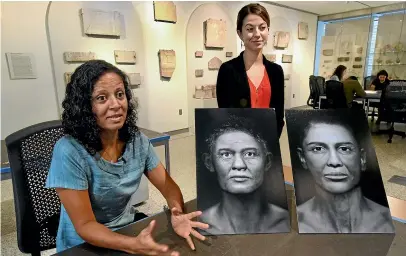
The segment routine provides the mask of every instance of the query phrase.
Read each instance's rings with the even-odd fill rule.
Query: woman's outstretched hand
[[[131,249],[125,251],[132,254],[153,255],[161,255],[180,256],[179,252],[174,251],[170,252],[168,246],[166,245],[156,243],[152,236],[152,233],[154,229],[156,224],[155,220],[152,220],[148,226],[140,232],[138,236],[134,238],[134,242]]]
[[[192,219],[201,215],[202,213],[201,211],[197,211],[185,214],[181,213],[177,208],[171,208],[171,220],[172,226],[175,232],[180,236],[186,239],[191,249],[195,250],[194,244],[190,235],[192,235],[197,238],[203,241],[205,240],[205,237],[196,231],[194,228],[204,229],[208,229],[210,225],[196,221],[192,221]]]

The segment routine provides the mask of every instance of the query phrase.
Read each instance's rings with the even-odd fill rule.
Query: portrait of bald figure
[[[287,112],[287,124],[291,155],[296,161],[292,160],[293,175],[295,184],[295,191],[297,199],[297,212],[299,228],[299,233],[394,233],[394,228],[374,150],[372,145],[366,117],[362,110],[315,110],[301,111],[293,110]],[[378,195],[374,200],[367,197],[366,193]],[[312,195],[305,199],[303,195],[309,194],[310,190]],[[305,178],[310,175],[311,180]],[[363,178],[370,180],[363,182]]]
[[[196,113],[196,156],[199,160],[197,164],[197,197],[198,209],[203,212],[199,219],[210,225],[208,230],[202,232],[209,235],[290,232],[290,222],[280,156],[278,139],[275,122],[275,112],[270,109],[261,110],[257,109],[246,110],[232,109],[198,109]],[[270,148],[270,144],[275,144],[271,147],[278,152],[273,153]],[[269,133],[264,137],[263,132]]]

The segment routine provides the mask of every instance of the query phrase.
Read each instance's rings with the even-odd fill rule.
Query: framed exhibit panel
[[[6,53],[6,58],[9,71],[10,78],[11,80],[22,79],[35,79],[37,78],[37,74],[35,59],[33,54],[31,53]]]
[[[286,111],[287,127],[295,192],[299,233],[391,233],[395,232],[377,159],[365,114],[362,109],[311,110],[290,109]]]
[[[290,232],[290,222],[283,173],[279,143],[276,125],[276,116],[273,109],[207,109],[195,109],[196,151],[197,207],[203,212],[199,220],[210,225],[209,229],[201,232],[207,235],[242,234],[271,233],[279,233]]]

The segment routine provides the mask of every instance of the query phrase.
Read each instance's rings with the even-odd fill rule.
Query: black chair
[[[318,108],[319,97],[322,95],[325,95],[325,78],[320,76],[315,76],[311,75],[310,77],[309,75],[309,83],[310,93],[309,97],[307,101],[307,105],[313,107],[314,109]]]
[[[371,116],[371,122],[373,122],[376,114],[375,109],[378,109],[380,103],[378,102],[371,102],[369,105],[369,107],[372,107],[372,111],[373,112],[369,113],[369,108],[368,111],[368,116]],[[372,82],[376,77],[375,75],[371,75],[371,76],[364,77],[363,85],[364,89],[364,90],[368,90]]]
[[[393,135],[398,135],[403,137],[401,138],[406,138],[406,133],[402,131],[396,131],[394,128],[394,123],[406,123],[406,80],[391,80],[389,84],[382,92],[381,100],[383,109],[383,118],[392,125],[391,126],[388,131],[389,135],[388,143],[392,142]]]
[[[34,256],[39,256],[41,251],[51,249],[56,247],[56,236],[59,223],[60,209],[61,204],[58,195],[54,189],[48,189],[44,187],[51,161],[53,149],[55,144],[64,134],[61,121],[57,120],[42,123],[25,128],[14,133],[8,136],[5,140],[8,152],[13,188],[16,217],[18,246],[21,252],[26,253],[30,253]]]
[[[344,91],[343,83],[338,81],[332,80],[330,80],[326,82],[326,90],[327,104],[327,108],[337,109],[338,108],[348,108],[347,102]]]

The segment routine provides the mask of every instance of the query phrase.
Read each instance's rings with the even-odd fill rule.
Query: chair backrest
[[[330,80],[326,82],[326,90],[327,104],[327,108],[335,108],[333,109],[340,108],[348,108],[347,101],[345,96],[343,83],[338,81],[332,80]]]
[[[381,99],[383,110],[385,117],[389,117],[393,111],[400,110],[406,111],[406,80],[391,80],[390,82],[382,92]]]
[[[314,107],[318,106],[318,103],[320,95],[325,95],[325,87],[324,82],[325,84],[325,80],[324,78],[319,76],[315,76],[311,75],[310,77],[309,75],[309,80],[310,96],[308,101],[308,105]],[[309,101],[311,99],[313,100],[311,105]]]
[[[44,250],[55,248],[56,244],[56,233],[59,223],[60,207],[61,203],[55,190],[44,188],[45,183],[50,165],[53,150],[55,143],[65,134],[60,120],[41,123],[25,128],[10,135],[5,140],[9,158],[13,188],[16,216],[18,247],[24,253],[30,253],[35,254]]]
[[[375,75],[370,75],[372,76],[368,76],[364,78],[363,85],[364,90],[367,90],[372,82],[376,77]]]

